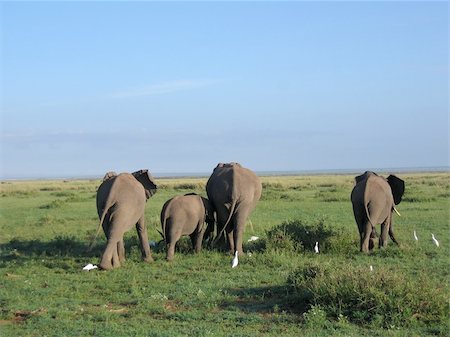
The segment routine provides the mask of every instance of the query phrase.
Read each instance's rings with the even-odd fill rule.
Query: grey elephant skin
[[[262,190],[262,185],[260,179],[255,173],[248,169],[243,167],[238,163],[219,163],[214,170],[207,182],[206,189],[208,197],[216,212],[217,218],[218,234],[216,240],[220,238],[224,231],[226,232],[228,244],[231,252],[241,254],[243,253],[242,243],[245,224],[248,217],[255,208],[257,203],[261,196]]]
[[[119,267],[125,261],[125,251],[123,237],[124,233],[128,231],[135,225],[140,240],[141,250],[144,261],[148,262],[153,261],[148,241],[148,236],[144,218],[144,214],[146,202],[156,191],[157,187],[150,173],[146,170],[141,170],[131,174],[127,173],[122,173],[117,175],[113,172],[108,172],[98,189],[96,198],[97,210],[100,221],[97,231],[97,236],[101,226],[107,238],[107,243],[99,265],[101,269],[108,270]]]
[[[167,246],[167,250],[166,259],[169,261],[173,260],[176,244],[182,235],[189,235],[194,249],[196,253],[200,252],[203,238],[206,228],[204,225],[206,221],[207,226],[214,226],[214,211],[208,199],[202,197],[193,193],[181,196],[177,196],[167,201],[162,208],[160,220],[161,220],[162,234]]]
[[[355,177],[355,185],[351,193],[351,198],[355,220],[358,226],[360,237],[360,248],[361,252],[368,252],[374,244],[373,241],[376,237],[375,225],[381,224],[381,235],[379,239],[379,247],[386,247],[388,234],[395,243],[398,244],[393,231],[393,215],[394,207],[400,203],[405,190],[405,184],[403,180],[391,174],[387,179],[380,176],[373,172],[367,171],[359,176]]]

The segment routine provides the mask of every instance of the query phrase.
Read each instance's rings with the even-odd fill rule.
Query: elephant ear
[[[405,184],[403,180],[399,178],[394,175],[390,175],[387,179],[388,182],[391,188],[394,200],[395,205],[397,205],[400,203],[404,193],[405,189]]]
[[[360,175],[355,177],[355,185],[362,181],[367,180],[369,176],[373,175],[377,176],[377,174],[371,171],[367,171]]]
[[[107,172],[103,178],[103,182],[107,180],[111,179],[117,176],[117,173],[113,171],[109,171],[111,172]]]
[[[140,170],[132,173],[132,174],[143,186],[145,190],[147,199],[151,197],[152,195],[156,193],[157,187],[157,186],[152,176],[148,170],[144,169],[145,170]]]

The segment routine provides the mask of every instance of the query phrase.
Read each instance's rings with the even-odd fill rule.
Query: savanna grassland
[[[402,216],[394,215],[394,229],[401,246],[397,246],[390,241],[386,249],[376,249],[368,255],[359,253],[357,228],[353,218],[350,195],[353,185],[353,176],[339,175],[263,177],[263,195],[246,228],[244,249],[246,253],[235,270],[231,268],[231,256],[216,249],[205,249],[198,255],[193,254],[188,239],[181,240],[173,262],[166,262],[163,244],[153,249],[154,262],[149,264],[141,262],[136,231],[130,231],[125,238],[127,261],[123,267],[109,272],[95,270],[88,272],[81,270],[88,263],[98,263],[106,239],[100,235],[92,252],[86,251],[98,225],[94,194],[101,181],[55,181],[3,182],[0,186],[0,336],[385,336],[448,336],[450,175],[446,173],[398,174],[406,183],[405,196],[398,208]],[[192,179],[158,179],[159,191],[147,202],[146,215],[150,241],[159,241],[159,215],[163,203],[173,196],[191,192],[205,195],[206,178]],[[315,241],[321,246],[319,255],[312,252]],[[440,248],[432,243],[431,233],[440,241]],[[259,241],[246,242],[252,236],[259,236]],[[419,240],[412,238],[415,229]]]

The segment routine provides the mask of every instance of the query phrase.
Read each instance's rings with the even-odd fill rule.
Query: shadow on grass
[[[13,261],[20,264],[25,262],[44,258],[42,257],[50,258],[55,257],[59,258],[63,257],[72,258],[93,258],[98,259],[101,255],[105,247],[105,243],[96,243],[90,251],[88,248],[90,242],[71,236],[58,236],[48,241],[43,241],[39,239],[32,240],[12,239],[10,242],[0,245],[0,268],[6,266],[9,262]],[[134,238],[124,238],[125,246],[129,247],[136,244]]]
[[[220,306],[224,309],[233,309],[245,312],[251,312],[265,315],[283,313],[295,314],[300,318],[307,308],[308,307],[300,305],[295,299],[294,289],[288,285],[283,286],[269,286],[240,289],[225,289],[224,291],[237,298],[223,301]]]

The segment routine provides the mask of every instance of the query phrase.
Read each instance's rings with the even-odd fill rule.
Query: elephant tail
[[[111,205],[107,204],[104,208],[102,214],[100,218],[100,221],[98,225],[96,233],[94,237],[91,242],[87,251],[89,252],[91,251],[96,240],[100,231],[100,229],[110,208],[114,206],[114,204]]]
[[[165,233],[166,223],[167,219],[165,215],[164,216],[162,219],[162,231],[160,231],[157,227],[156,229],[158,232],[162,237],[165,242]]]
[[[364,205],[367,218],[369,223],[371,224],[372,228],[376,227],[375,226],[375,224],[371,221],[369,212],[368,207],[369,206],[365,203]]]
[[[228,218],[221,231],[214,240],[213,243],[214,246],[217,242],[222,236],[225,230],[229,223],[230,222],[235,210],[237,202],[236,201],[232,201],[232,203],[230,211]]]

